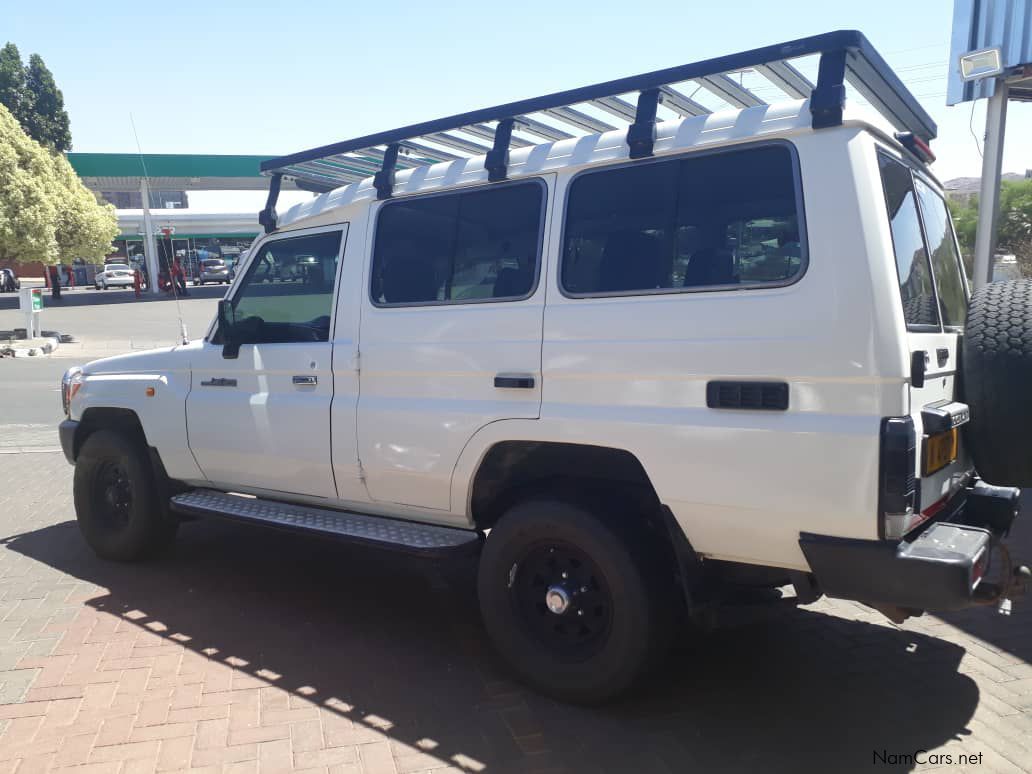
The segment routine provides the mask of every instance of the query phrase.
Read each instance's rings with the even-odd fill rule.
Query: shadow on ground
[[[510,684],[487,643],[468,587],[440,582],[435,570],[301,537],[211,522],[185,523],[173,553],[148,565],[120,565],[101,562],[87,549],[72,521],[5,539],[6,548],[109,590],[87,603],[116,617],[136,610],[135,625],[164,624],[166,636],[188,636],[186,647],[221,660],[242,659],[244,673],[265,670],[280,676],[270,683],[316,700],[356,722],[372,723],[396,741],[434,745],[430,753],[449,765],[481,763],[488,771],[519,771],[550,765],[573,771],[739,771],[870,770],[875,749],[907,754],[965,736],[979,697],[975,683],[956,671],[963,649],[942,640],[799,609],[782,609],[751,622],[702,637],[687,637],[633,696],[602,708],[565,707]],[[520,739],[528,718],[536,722],[544,736]],[[906,770],[879,764],[879,770]]]

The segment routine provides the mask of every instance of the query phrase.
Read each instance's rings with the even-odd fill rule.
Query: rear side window
[[[967,299],[960,260],[956,247],[952,225],[945,201],[920,178],[916,178],[915,183],[924,225],[926,238],[939,297],[942,321],[945,326],[962,327],[966,321]]]
[[[902,297],[905,319],[908,326],[920,329],[939,326],[939,316],[929,259],[925,246],[911,172],[908,167],[885,155],[879,153],[879,162],[886,204],[889,217],[897,271]]]
[[[537,181],[449,194],[397,200],[384,206],[378,218],[372,270],[371,297],[375,305],[410,305],[522,299],[530,295],[536,282],[545,188]]]
[[[801,215],[793,155],[786,145],[774,145],[621,167],[582,175],[571,183],[567,206],[561,272],[562,287],[569,295],[598,295],[746,287],[788,283],[801,274],[806,264],[805,243],[801,236]]]

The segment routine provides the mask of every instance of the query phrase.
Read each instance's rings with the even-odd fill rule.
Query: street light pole
[[[999,211],[1000,185],[1009,88],[1005,79],[999,78],[995,85],[995,91],[988,101],[986,127],[974,259],[973,282],[975,289],[991,282],[996,241],[996,225]]]

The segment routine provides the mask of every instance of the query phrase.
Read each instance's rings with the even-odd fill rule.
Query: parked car
[[[703,622],[744,587],[794,587],[797,604],[825,595],[864,602],[898,622],[924,611],[1011,604],[1029,571],[1013,573],[1005,542],[1023,486],[1032,486],[1032,282],[995,283],[969,294],[942,188],[929,167],[935,124],[859,32],[838,32],[453,117],[263,162],[263,170],[327,192],[276,216],[277,176],[261,222],[265,228],[202,341],[99,360],[64,374],[61,443],[74,468],[74,498],[80,530],[99,557],[139,560],[170,544],[182,519],[209,517],[313,534],[456,565],[477,558],[477,595],[487,632],[514,672],[537,689],[566,700],[594,703],[622,692],[661,657],[673,623],[686,615]],[[450,141],[449,154],[431,168],[394,169],[398,146]],[[771,106],[725,74],[753,67],[789,96]],[[718,91],[740,106],[711,115],[675,87],[687,80]],[[857,79],[877,113],[844,105],[844,79]],[[816,85],[780,57],[821,56]],[[370,180],[348,160],[376,154],[384,168]],[[307,267],[305,283],[264,282],[299,264]],[[451,132],[494,136],[484,156]],[[605,121],[569,107],[585,101],[615,117]],[[657,122],[659,101],[682,118]],[[523,114],[544,112],[561,132]]]
[[[111,287],[120,287],[124,288],[133,286],[133,271],[129,265],[120,263],[110,263],[105,265],[102,271],[96,273],[94,280],[94,285],[97,290],[106,290]]]
[[[0,271],[0,292],[17,292],[20,288],[20,282],[13,269],[3,267]]]
[[[199,274],[195,284],[206,285],[208,282],[229,284],[231,280],[229,269],[226,264],[222,259],[215,259],[209,258],[201,261]]]

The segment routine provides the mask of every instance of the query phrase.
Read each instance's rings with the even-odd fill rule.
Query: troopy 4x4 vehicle
[[[169,544],[182,517],[223,517],[447,560],[479,552],[478,594],[487,631],[516,672],[542,690],[573,701],[597,701],[625,689],[660,650],[674,614],[709,612],[732,585],[794,586],[799,602],[826,595],[866,602],[894,618],[985,603],[1006,608],[1019,583],[1003,541],[1017,512],[1018,486],[1031,486],[1032,285],[993,284],[970,299],[942,189],[928,169],[934,124],[859,32],[838,32],[389,131],[270,161],[270,194],[256,241],[203,341],[96,361],[65,375],[62,443],[75,468],[75,505],[84,538],[105,559],[138,560]],[[275,205],[282,178],[323,193],[277,218]],[[297,282],[264,282],[267,272],[303,261],[307,269]],[[785,92],[786,101],[769,105],[748,86],[753,77]],[[845,110],[846,83],[851,83],[877,111]],[[820,57],[815,84],[786,58]]]

